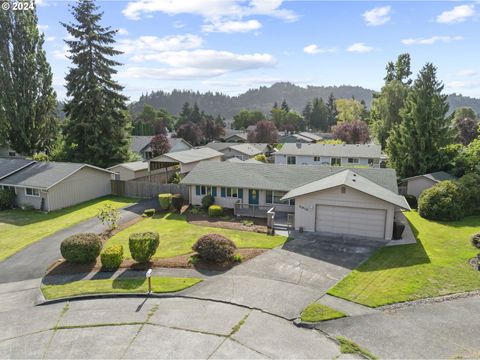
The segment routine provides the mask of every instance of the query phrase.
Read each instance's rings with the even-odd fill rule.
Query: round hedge
[[[171,206],[172,194],[168,193],[163,193],[165,194],[159,194],[159,202],[161,209],[165,210],[169,210]]]
[[[223,207],[219,205],[210,205],[208,209],[208,216],[211,217],[219,217],[223,215]]]
[[[203,208],[207,209],[212,205],[213,205],[215,200],[213,196],[209,194],[203,197],[201,201],[202,203]]]
[[[208,234],[199,238],[192,248],[204,260],[217,263],[222,263],[233,258],[236,249],[236,245],[229,239],[219,234]]]
[[[472,234],[471,241],[472,245],[477,248],[480,248],[480,233],[478,233],[473,235]]]
[[[462,189],[456,181],[447,180],[438,183],[432,187],[423,191],[418,202],[418,211],[421,216],[427,219],[433,220],[450,221],[461,219],[464,215],[464,205]]]
[[[100,255],[102,267],[108,270],[114,270],[120,267],[123,260],[123,245],[111,245],[106,248],[102,251]]]
[[[156,232],[144,232],[142,233],[132,233],[129,238],[129,247],[132,258],[136,261],[140,263],[144,263],[148,262],[155,253],[159,245],[159,234]]]
[[[60,248],[62,256],[67,262],[76,263],[87,263],[94,262],[99,255],[102,248],[102,243],[101,239],[97,234],[91,233],[79,233],[71,236],[62,241]]]

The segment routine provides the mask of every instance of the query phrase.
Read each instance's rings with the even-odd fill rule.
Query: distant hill
[[[237,114],[241,109],[256,110],[268,113],[276,101],[279,105],[284,98],[292,109],[301,112],[307,102],[316,97],[322,97],[325,101],[332,92],[336,98],[353,98],[365,101],[369,108],[371,104],[373,90],[357,86],[313,86],[301,87],[291,83],[282,82],[276,83],[269,87],[263,86],[257,89],[252,89],[237,96],[231,96],[220,93],[207,92],[203,93],[183,90],[174,90],[170,92],[159,91],[144,95],[137,101],[130,105],[133,112],[138,114],[143,108],[144,104],[148,104],[156,108],[164,108],[169,112],[175,114],[179,113],[183,104],[188,101],[191,105],[196,102],[201,110],[208,114],[223,116],[228,119]],[[480,114],[480,99],[472,98],[454,94],[450,94],[448,99],[451,111],[459,107],[471,107]]]

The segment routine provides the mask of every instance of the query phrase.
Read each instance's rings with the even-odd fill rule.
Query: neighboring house
[[[0,147],[0,157],[16,157],[21,155],[19,154],[17,154],[16,151],[15,151],[7,146],[8,147]]]
[[[117,180],[122,180],[126,181],[148,176],[149,175],[148,168],[148,162],[142,161],[132,162],[124,163],[113,166],[107,169],[115,173],[113,178]]]
[[[241,131],[230,134],[230,135],[227,136],[226,134],[223,139],[225,142],[234,143],[240,143],[247,142],[248,140],[248,136],[247,132]]]
[[[149,160],[149,169],[154,174],[157,170],[166,169],[176,165],[180,166],[180,173],[183,174],[190,172],[197,164],[203,161],[214,162],[221,162],[223,154],[215,150],[208,148],[195,148],[190,150],[175,152],[170,152]]]
[[[281,143],[315,143],[323,139],[322,137],[309,132],[301,132],[299,133],[287,134],[279,138],[278,142]]]
[[[132,152],[139,154],[144,160],[148,160],[153,157],[152,150],[150,145],[151,141],[154,136],[132,136],[131,147]],[[169,137],[170,148],[169,152],[174,152],[188,150],[194,147],[182,138],[173,138]]]
[[[418,199],[421,193],[425,190],[431,187],[439,182],[446,180],[455,180],[456,178],[448,173],[442,171],[421,175],[416,176],[403,179],[401,187],[403,193],[414,196]]]
[[[246,160],[251,158],[259,154],[264,154],[268,156],[271,151],[269,144],[259,143],[243,143],[239,144],[223,142],[218,142],[214,141],[205,145],[204,147],[210,148],[223,153],[224,161],[233,158],[237,158],[242,160]]]
[[[274,156],[275,160],[275,164],[304,165],[319,165],[342,166],[361,166],[380,167],[381,148],[380,145],[368,144],[357,145],[353,144],[324,144],[302,143],[285,143],[280,150],[276,152]]]
[[[395,211],[401,209],[410,209],[404,197],[398,194],[396,174],[393,169],[367,168],[357,168],[293,166],[223,162],[218,164],[203,162],[191,171],[180,183],[190,186],[190,202],[194,205],[201,205],[201,200],[207,193],[215,196],[215,203],[227,208],[235,208],[235,214],[246,214],[245,209],[250,209],[250,216],[265,217],[268,210],[274,207],[277,214],[284,213],[294,214],[294,225],[297,230],[301,228],[306,231],[329,233],[388,239],[392,239],[394,217]]]
[[[245,160],[242,160],[236,157],[232,158],[229,159],[225,161],[227,162],[234,163],[246,163],[259,164],[263,164],[263,162],[253,159],[253,158]]]
[[[70,206],[99,197],[107,195],[111,193],[111,172],[107,170],[85,164],[56,162],[38,162],[32,161],[31,163],[18,170],[11,174],[0,179],[0,186],[13,188],[16,194],[16,202],[18,206],[30,206],[36,209],[47,211],[55,210]],[[16,162],[20,159],[13,159],[11,160]]]
[[[5,178],[21,170],[34,163],[36,162],[34,161],[21,158],[0,158],[0,181]]]

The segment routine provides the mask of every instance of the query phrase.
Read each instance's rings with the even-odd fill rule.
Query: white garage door
[[[336,206],[317,205],[316,222],[316,232],[324,232],[354,235],[380,238],[384,238],[386,210],[356,208]]]

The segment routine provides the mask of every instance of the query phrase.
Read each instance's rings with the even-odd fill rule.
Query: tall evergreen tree
[[[312,105],[311,101],[308,101],[302,112],[302,116],[303,116],[307,124],[307,126],[310,130],[311,126],[310,121],[312,110]]]
[[[410,85],[411,83],[410,75],[412,74],[410,65],[411,61],[409,53],[404,53],[399,55],[396,62],[388,62],[386,67],[387,73],[384,79],[386,83],[388,83],[394,80],[401,81],[405,85]]]
[[[328,131],[328,110],[322,98],[315,98],[312,103],[312,108],[309,121],[308,121],[312,129],[315,129],[323,131]]]
[[[407,177],[422,174],[435,170],[440,167],[438,154],[440,149],[449,143],[451,136],[449,128],[450,120],[447,116],[448,109],[447,96],[442,94],[443,84],[437,79],[436,69],[431,63],[427,63],[421,70],[408,95],[404,106],[401,111],[402,122],[394,127],[387,141],[387,150],[391,165],[397,170],[397,174],[401,177]]]
[[[73,64],[66,77],[68,100],[64,108],[67,119],[64,132],[70,160],[89,163],[97,166],[106,167],[123,162],[128,159],[129,149],[129,132],[131,124],[126,105],[127,98],[121,94],[123,87],[113,80],[111,76],[118,72],[113,68],[121,64],[110,58],[121,53],[113,48],[115,31],[100,24],[103,15],[92,0],[80,0],[71,10],[76,23],[62,24],[74,39],[65,41],[69,48],[71,53],[69,57]]]
[[[336,100],[333,94],[334,93],[330,93],[326,105],[328,112],[328,126],[332,126],[336,124],[336,120],[338,113],[336,107]]]
[[[52,86],[52,73],[43,49],[44,35],[39,33],[37,23],[36,8],[21,11],[5,10],[0,10],[0,143],[7,144],[19,153],[26,155],[32,155],[38,152],[50,152],[54,145],[58,134],[58,123],[56,113],[56,95]],[[1,5],[6,1],[0,0]]]
[[[284,98],[281,104],[281,109],[287,112],[291,111],[290,110],[290,108],[285,99]]]

